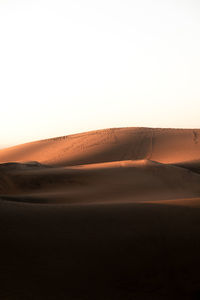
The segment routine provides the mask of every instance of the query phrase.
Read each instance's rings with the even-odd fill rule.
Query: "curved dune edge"
[[[5,200],[30,203],[53,204],[61,203],[71,205],[83,204],[118,203],[124,203],[148,201],[161,201],[177,199],[194,198],[200,197],[200,174],[191,171],[182,167],[145,160],[138,160],[134,161],[121,161],[65,167],[55,167],[33,163],[19,164],[21,163],[11,163],[0,165],[1,178],[0,179],[0,199]]]
[[[121,129],[96,132],[59,139],[32,143],[0,151],[0,214],[1,236],[1,278],[0,299],[99,299],[197,299],[200,291],[199,276],[200,230],[200,201],[199,146],[198,135],[192,131],[151,131],[151,129]]]
[[[79,201],[69,200],[65,198],[59,198],[49,197],[49,195],[43,195],[43,198],[41,195],[37,196],[24,195],[14,196],[8,196],[2,195],[4,196],[0,196],[0,202],[13,203],[19,204],[42,205],[56,205],[81,206],[108,205],[119,205],[124,204],[122,205],[135,204],[133,205],[142,204],[148,204],[171,205],[177,206],[194,207],[200,207],[200,196],[194,197],[187,197],[183,198],[183,197],[178,198],[164,199],[151,200],[147,199],[146,200],[136,199],[126,199],[122,202],[121,199],[117,200],[105,201],[107,200],[91,201],[88,200],[83,202]]]
[[[180,163],[182,162],[200,160],[200,129],[170,129],[148,128],[113,128],[111,129],[94,131],[34,142],[0,150],[0,163],[13,162],[37,161],[43,164],[48,164],[56,166],[64,166],[116,161],[131,160],[139,160],[144,159],[151,160],[163,163]]]
[[[132,128],[114,128],[112,129],[94,131],[46,140],[38,141],[0,150],[0,197],[4,199],[21,202],[38,203],[93,204],[102,203],[113,203],[143,201],[152,201],[196,198],[200,197],[200,130],[184,129]]]

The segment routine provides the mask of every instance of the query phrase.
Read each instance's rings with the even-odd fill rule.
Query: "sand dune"
[[[199,269],[200,231],[200,130],[161,129],[141,128],[122,128],[96,131],[25,144],[1,150],[0,157],[0,299],[14,300],[31,299],[107,300],[142,299],[200,299]]]
[[[72,135],[63,137],[35,142],[0,150],[0,163],[11,162],[16,162],[37,161],[44,164],[48,164],[60,166],[105,162],[116,161],[129,160],[148,159],[164,163],[174,163],[195,160],[200,160],[200,130],[180,129],[163,129],[141,128],[115,128],[113,129],[101,130]]]
[[[69,167],[50,167],[32,164],[22,164],[18,163],[12,164],[4,164],[0,166],[0,171],[2,175],[0,181],[0,186],[1,198],[29,202],[56,203],[62,202],[68,204],[83,203],[81,204],[92,203],[128,202],[175,199],[193,197],[200,197],[200,174],[195,173],[185,168],[163,164],[147,160],[138,160],[136,161],[122,161],[84,165]]]
[[[0,193],[6,199],[13,197],[19,199],[34,202],[56,202],[73,203],[135,201],[160,199],[161,200],[193,197],[200,196],[199,180],[200,160],[200,130],[161,129],[141,128],[121,128],[95,131],[25,144],[5,149],[0,151],[0,171],[2,175],[0,183]]]

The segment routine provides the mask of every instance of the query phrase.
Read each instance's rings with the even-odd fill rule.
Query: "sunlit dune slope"
[[[16,162],[37,161],[44,164],[48,164],[62,166],[93,163],[115,161],[143,159],[149,159],[160,162],[167,163],[173,163],[200,159],[200,130],[184,129],[163,129],[141,128],[115,128],[111,129],[94,131],[57,138],[29,143],[1,150],[0,151],[0,163],[9,162]]]
[[[78,203],[120,202],[144,201],[157,200],[177,199],[189,197],[196,197],[200,196],[200,175],[187,170],[188,169],[158,163],[146,160],[140,160],[138,161],[126,161],[107,163],[93,164],[71,167],[62,167],[56,168],[31,165],[11,164],[0,166],[1,177],[0,182],[0,192],[4,199],[16,200],[30,202],[63,202],[67,204]]]

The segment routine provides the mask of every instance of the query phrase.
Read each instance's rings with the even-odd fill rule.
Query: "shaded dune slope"
[[[0,192],[3,199],[27,202],[52,203],[81,204],[90,203],[129,202],[178,199],[183,198],[192,198],[200,196],[200,175],[184,168],[171,165],[162,164],[147,160],[139,160],[137,161],[127,161],[84,165],[72,167],[49,167],[40,165],[37,167],[31,165],[15,164],[15,167],[3,165],[0,169],[1,174],[0,185]]]
[[[199,299],[200,291],[199,274],[200,230],[200,130],[186,130],[135,128],[123,128],[97,131],[25,144],[0,151],[0,267],[0,299],[17,300],[37,299],[84,300],[165,299]]]
[[[5,149],[0,151],[0,198],[20,201],[37,202],[62,202],[70,204],[79,203],[119,202],[162,200],[200,197],[200,130],[162,129],[140,128],[120,128],[95,131],[25,144]]]

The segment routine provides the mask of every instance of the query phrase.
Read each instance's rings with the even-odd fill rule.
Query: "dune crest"
[[[143,128],[123,128],[96,131],[30,143],[8,148],[0,151],[0,192],[1,264],[0,299],[84,299],[113,299],[117,300],[128,299],[197,299],[200,288],[198,283],[199,269],[198,261],[200,249],[199,235],[200,221],[200,130],[159,129]]]
[[[163,200],[200,197],[200,163],[200,144],[199,140],[200,130],[136,128],[109,129],[89,132],[58,138],[39,141],[8,148],[0,151],[0,195],[6,199],[31,202],[57,202],[62,202],[66,204],[112,202],[125,202]]]
[[[106,162],[129,160],[135,160],[148,159],[164,163],[175,163],[200,159],[200,130],[182,129],[124,128],[112,128],[114,129],[101,130],[72,135],[56,138],[34,142],[16,146],[6,149],[0,150],[0,163],[11,162],[16,162],[37,161],[44,164],[48,164],[60,166],[76,165],[93,163]]]

